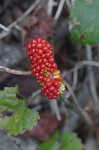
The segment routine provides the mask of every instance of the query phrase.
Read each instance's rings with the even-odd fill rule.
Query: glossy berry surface
[[[46,96],[50,99],[55,99],[60,96],[61,92],[61,88],[63,85],[63,79],[61,75],[60,76],[60,71],[57,66],[54,59],[53,54],[54,51],[52,45],[44,39],[41,38],[41,37],[37,37],[39,38],[33,39],[28,43],[27,48],[27,55],[30,59],[31,64],[30,67],[32,74],[36,76],[36,79],[39,84],[40,82],[42,93],[43,91],[44,96]]]

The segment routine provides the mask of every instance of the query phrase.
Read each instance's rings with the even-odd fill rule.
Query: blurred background
[[[34,76],[28,75],[23,75],[25,76],[11,74],[6,72],[2,72],[2,69],[0,69],[0,90],[2,90],[6,87],[11,87],[17,85],[19,86],[20,92],[22,95],[26,97],[28,106],[31,109],[39,111],[40,115],[40,119],[37,126],[31,131],[27,131],[22,135],[15,137],[7,135],[5,131],[0,131],[0,150],[28,150],[35,150],[39,149],[40,144],[45,141],[51,138],[53,134],[58,130],[60,135],[65,132],[69,131],[76,134],[84,145],[84,150],[99,150],[99,109],[98,105],[99,75],[98,63],[99,57],[99,44],[92,46],[88,45],[74,44],[72,43],[70,32],[72,25],[70,21],[70,10],[71,6],[75,2],[71,0],[19,0],[0,0],[0,66],[8,67],[15,70],[30,71],[29,67],[30,63],[26,55],[26,49],[25,47],[28,41],[39,36],[48,40],[52,44],[54,48],[54,52],[55,60],[65,80],[70,86],[72,90],[76,95],[79,107],[86,112],[84,116],[80,114],[79,109],[76,108],[77,106],[73,104],[72,99],[71,93],[68,89],[64,94],[67,104],[66,106],[59,97],[55,102],[47,100],[40,91],[40,86],[36,81]],[[91,125],[87,120],[91,118]],[[56,146],[55,150],[59,150],[59,147]],[[73,146],[70,150],[75,150],[74,149]],[[76,150],[81,150],[81,148],[75,149]],[[90,117],[86,118],[86,114]],[[41,149],[46,150],[47,147]],[[69,150],[69,149],[64,148],[64,149]],[[63,150],[61,147],[60,150]]]

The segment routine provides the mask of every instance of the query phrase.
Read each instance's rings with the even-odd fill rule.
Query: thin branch
[[[73,78],[73,83],[72,88],[75,89],[78,81],[78,68],[76,68],[74,69]]]
[[[31,72],[29,71],[19,71],[7,68],[8,67],[0,66],[0,71],[5,72],[12,74],[19,75],[31,75]]]
[[[28,105],[30,105],[33,100],[41,93],[41,89],[39,89],[37,90],[31,94],[31,95],[28,99]]]
[[[50,101],[49,102],[52,109],[53,114],[55,114],[58,121],[61,121],[61,116],[58,105],[56,100],[55,99]]]
[[[16,25],[20,22],[33,11],[33,10],[40,2],[40,0],[36,0],[23,14],[22,16],[17,19],[9,25],[8,26],[7,28],[9,29],[9,32],[2,32],[0,35],[0,39],[4,38],[6,36],[10,33],[12,28],[15,27],[16,27]]]
[[[83,67],[87,65],[88,66],[99,67],[99,62],[94,61],[84,60],[85,61],[80,61],[79,64],[78,62],[74,68],[75,70],[75,68],[78,69],[76,68],[81,69],[79,68]]]
[[[96,112],[98,110],[99,112],[99,99],[96,91],[95,82],[93,70],[91,66],[88,67],[88,72],[89,78],[90,88],[92,95],[95,108],[96,110],[97,108]],[[86,45],[86,54],[89,61],[93,60],[92,59],[92,53],[91,46],[90,45]]]
[[[0,28],[6,31],[7,33],[9,30],[7,27],[0,23]]]
[[[70,0],[65,0],[68,7],[69,8],[71,8],[71,4]]]
[[[60,2],[55,15],[54,18],[56,20],[58,20],[62,11],[65,1],[68,8],[72,7],[71,6],[70,0],[60,0]]]
[[[49,14],[51,16],[52,15],[53,7],[58,5],[58,3],[53,0],[48,0],[47,9],[48,16]]]
[[[64,4],[65,0],[60,0],[59,7],[58,5],[57,11],[54,17],[55,20],[59,20],[58,19],[62,11]]]
[[[85,61],[81,61],[75,65],[75,67],[68,72],[70,73],[74,73],[73,76],[73,88],[74,90],[77,84],[78,78],[78,70],[82,68],[83,67],[88,66],[99,67],[99,62],[94,61],[84,60]]]
[[[83,110],[79,105],[78,101],[72,89],[69,84],[65,81],[64,82],[67,88],[71,94],[72,100],[74,104],[79,112],[83,117],[87,124],[91,127],[92,127],[92,121],[88,114],[87,114],[85,110],[84,112],[84,108]]]

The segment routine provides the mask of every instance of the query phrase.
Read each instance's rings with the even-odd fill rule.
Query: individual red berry
[[[34,39],[33,38],[31,42],[33,43],[37,43],[38,42]]]
[[[42,64],[42,58],[40,58],[37,62],[38,64]]]
[[[31,49],[32,54],[34,54],[36,51],[34,47],[33,49]]]
[[[48,51],[48,47],[45,46],[41,49],[43,49],[43,52],[47,52]]]
[[[45,71],[42,67],[40,71],[43,72]]]
[[[46,82],[51,81],[51,79],[48,75],[46,81]]]
[[[44,39],[43,38],[42,43],[46,43],[46,40]]]
[[[42,40],[42,38],[41,37],[37,37],[36,40],[37,42],[41,42]]]
[[[45,56],[45,54],[43,54],[42,57],[43,59]]]
[[[27,46],[27,49],[30,50],[32,46],[31,47],[31,43],[30,42]]]
[[[47,79],[47,76],[45,76],[43,77],[44,83]]]
[[[55,63],[53,63],[53,68],[56,69],[57,69],[57,64]]]
[[[41,82],[43,79],[43,75],[39,75],[38,78]]]
[[[37,71],[35,74],[36,77],[39,77],[40,75]]]
[[[54,59],[55,58],[51,57],[47,60],[51,63],[54,63]]]
[[[45,83],[47,87],[51,86],[53,83],[52,79],[51,81],[48,81]]]
[[[41,68],[40,65],[38,65],[35,67],[36,71],[40,71]]]
[[[63,79],[62,75],[59,79],[60,79],[61,82]]]
[[[48,65],[49,69],[52,67],[52,64],[49,63]]]
[[[57,87],[53,92],[54,96],[58,91]]]
[[[48,52],[46,52],[45,55],[46,58],[50,58],[51,54]]]
[[[56,96],[60,96],[60,92],[58,91],[56,94]]]
[[[36,56],[35,58],[34,56],[33,61],[36,62],[37,60]]]
[[[50,72],[53,72],[55,70],[52,68],[50,68]]]
[[[36,47],[39,49],[41,49],[43,47],[42,43],[36,43]]]
[[[49,62],[48,61],[44,64],[48,67],[49,66]]]
[[[47,41],[46,45],[49,49],[51,46]]]
[[[55,89],[55,88],[52,84],[49,89],[50,91],[54,91]]]
[[[54,80],[54,85],[58,88],[60,88],[61,84],[57,81]]]
[[[51,94],[50,93],[50,92],[47,88],[46,91],[47,95]]]
[[[31,48],[33,48],[37,45],[34,43],[33,43],[31,44]]]
[[[46,47],[46,42],[44,42],[42,43],[43,47]]]
[[[42,55],[43,54],[43,50],[41,49],[40,49],[37,51],[38,55]]]
[[[32,70],[32,74],[35,74],[36,73],[36,69],[35,68]]]
[[[43,69],[45,68],[45,64],[43,62],[41,65],[42,70]]]
[[[45,58],[43,58],[43,63],[46,63],[48,60]]]
[[[59,82],[63,80],[63,77],[58,77],[60,78],[54,78],[55,80]]]
[[[44,75],[44,72],[42,71],[39,72],[41,73],[39,74]]]
[[[36,57],[36,59],[40,59],[41,57],[41,56],[37,54]]]

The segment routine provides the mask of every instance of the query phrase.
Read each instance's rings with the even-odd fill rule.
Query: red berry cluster
[[[27,55],[29,56],[31,63],[30,67],[32,71],[32,74],[36,76],[36,78],[37,82],[41,84],[42,88],[41,88],[44,95],[45,96],[46,96],[50,99],[56,99],[59,95],[60,97],[60,91],[61,83],[63,79],[60,75],[60,71],[57,69],[57,65],[54,60],[53,53],[53,48],[50,44],[50,43],[40,37],[39,37],[35,39],[32,39],[30,43],[28,43],[27,48]]]

